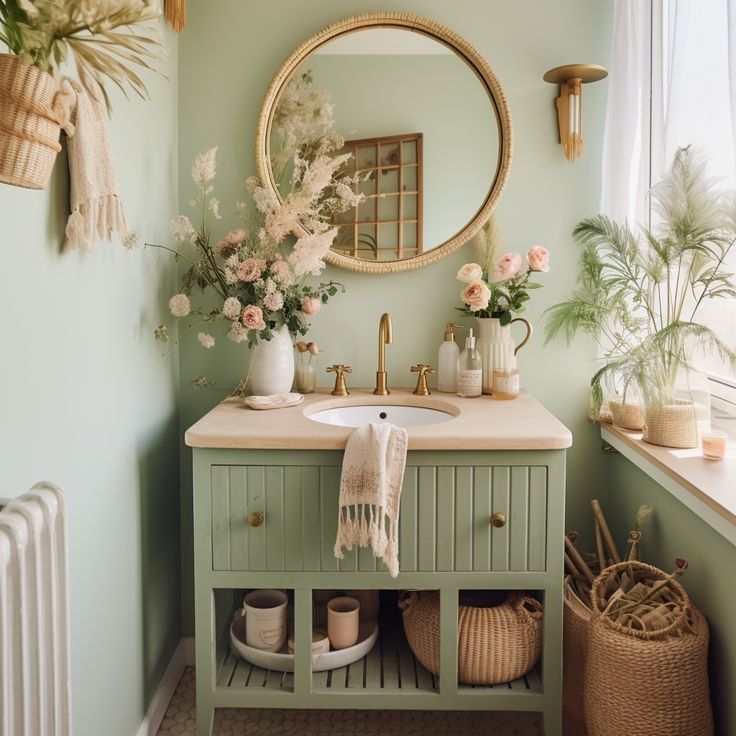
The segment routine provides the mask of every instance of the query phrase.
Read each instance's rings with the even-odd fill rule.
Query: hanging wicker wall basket
[[[0,54],[0,182],[33,189],[43,189],[47,186],[56,157],[61,148],[59,141],[61,128],[65,123],[62,109],[59,83],[49,74],[40,70],[14,55]]]

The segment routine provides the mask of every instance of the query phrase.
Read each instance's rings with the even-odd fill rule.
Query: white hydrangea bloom
[[[208,349],[212,348],[215,344],[215,338],[207,333],[203,332],[199,332],[197,336],[198,340],[202,346]]]
[[[186,294],[180,293],[171,297],[168,304],[171,314],[176,317],[179,318],[187,316],[191,310],[190,300]]]
[[[284,295],[279,291],[268,291],[263,299],[263,304],[269,311],[274,312],[280,310],[284,304]]]
[[[228,339],[236,343],[240,343],[244,341],[248,338],[248,330],[238,321],[233,321],[227,335]]]
[[[242,309],[242,306],[239,300],[235,297],[230,297],[225,300],[222,311],[224,317],[231,320],[239,320]]]

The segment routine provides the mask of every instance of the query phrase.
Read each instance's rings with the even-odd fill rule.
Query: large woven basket
[[[647,407],[643,427],[643,441],[662,446],[676,448],[696,448],[698,443],[696,406],[691,402],[681,401],[670,404],[653,407]]]
[[[565,736],[582,736],[586,735],[583,695],[585,688],[585,672],[587,661],[589,636],[592,613],[588,605],[581,600],[574,588],[571,576],[565,578],[563,632],[563,715]]]
[[[43,189],[47,186],[57,154],[60,150],[60,128],[64,123],[58,102],[59,85],[53,77],[13,55],[0,54],[0,182],[35,189]]]
[[[694,608],[682,586],[659,569],[637,562],[624,562],[607,568],[595,579],[591,593],[593,616],[591,624],[584,695],[585,718],[589,736],[620,736],[624,734],[645,734],[649,736],[712,736],[714,727],[710,703],[707,664],[709,630],[704,616]],[[601,595],[613,578],[625,570],[651,581],[666,580],[681,602],[680,612],[672,624],[659,630],[648,632],[627,628],[600,613],[606,604]]]
[[[508,682],[524,675],[534,667],[540,656],[542,644],[542,604],[527,593],[512,592],[501,604],[490,606],[460,604],[458,618],[458,680],[464,684],[495,684]],[[434,675],[439,675],[440,659],[440,617],[439,594],[435,591],[413,592],[399,604],[403,610],[403,623],[408,643],[420,663]]]

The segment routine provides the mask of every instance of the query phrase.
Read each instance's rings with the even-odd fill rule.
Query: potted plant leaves
[[[4,132],[0,139],[0,181],[18,186],[41,189],[46,187],[58,152],[60,129],[67,122],[69,104],[60,88],[60,67],[70,58],[74,61],[81,84],[88,94],[109,104],[104,82],[110,80],[125,92],[128,87],[141,96],[146,96],[146,86],[130,66],[150,68],[150,63],[159,57],[160,43],[152,36],[128,30],[160,16],[157,4],[149,0],[109,0],[103,3],[91,3],[84,0],[0,0],[0,41],[7,46],[9,53],[0,55],[0,126]]]
[[[697,443],[698,410],[693,398],[694,369],[690,358],[703,349],[717,354],[734,370],[736,363],[735,346],[724,343],[709,326],[697,320],[700,308],[707,299],[736,298],[736,283],[726,264],[736,239],[736,199],[733,193],[719,190],[716,182],[706,177],[706,161],[689,146],[678,150],[668,174],[649,192],[656,224],[637,233],[628,223],[618,223],[603,214],[583,221],[574,229],[574,237],[582,247],[581,265],[576,287],[568,300],[547,309],[546,343],[562,332],[570,342],[579,330],[598,340],[602,364],[591,380],[593,413],[600,418],[606,392],[612,408],[618,405],[630,415],[639,403],[643,414],[643,439],[656,444],[675,447],[694,447]]]

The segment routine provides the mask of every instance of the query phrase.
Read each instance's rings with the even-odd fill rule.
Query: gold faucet
[[[376,376],[376,387],[373,394],[385,396],[390,393],[387,386],[387,374],[385,370],[385,344],[392,344],[392,323],[389,313],[384,313],[381,317],[379,325],[378,346],[378,370]]]

